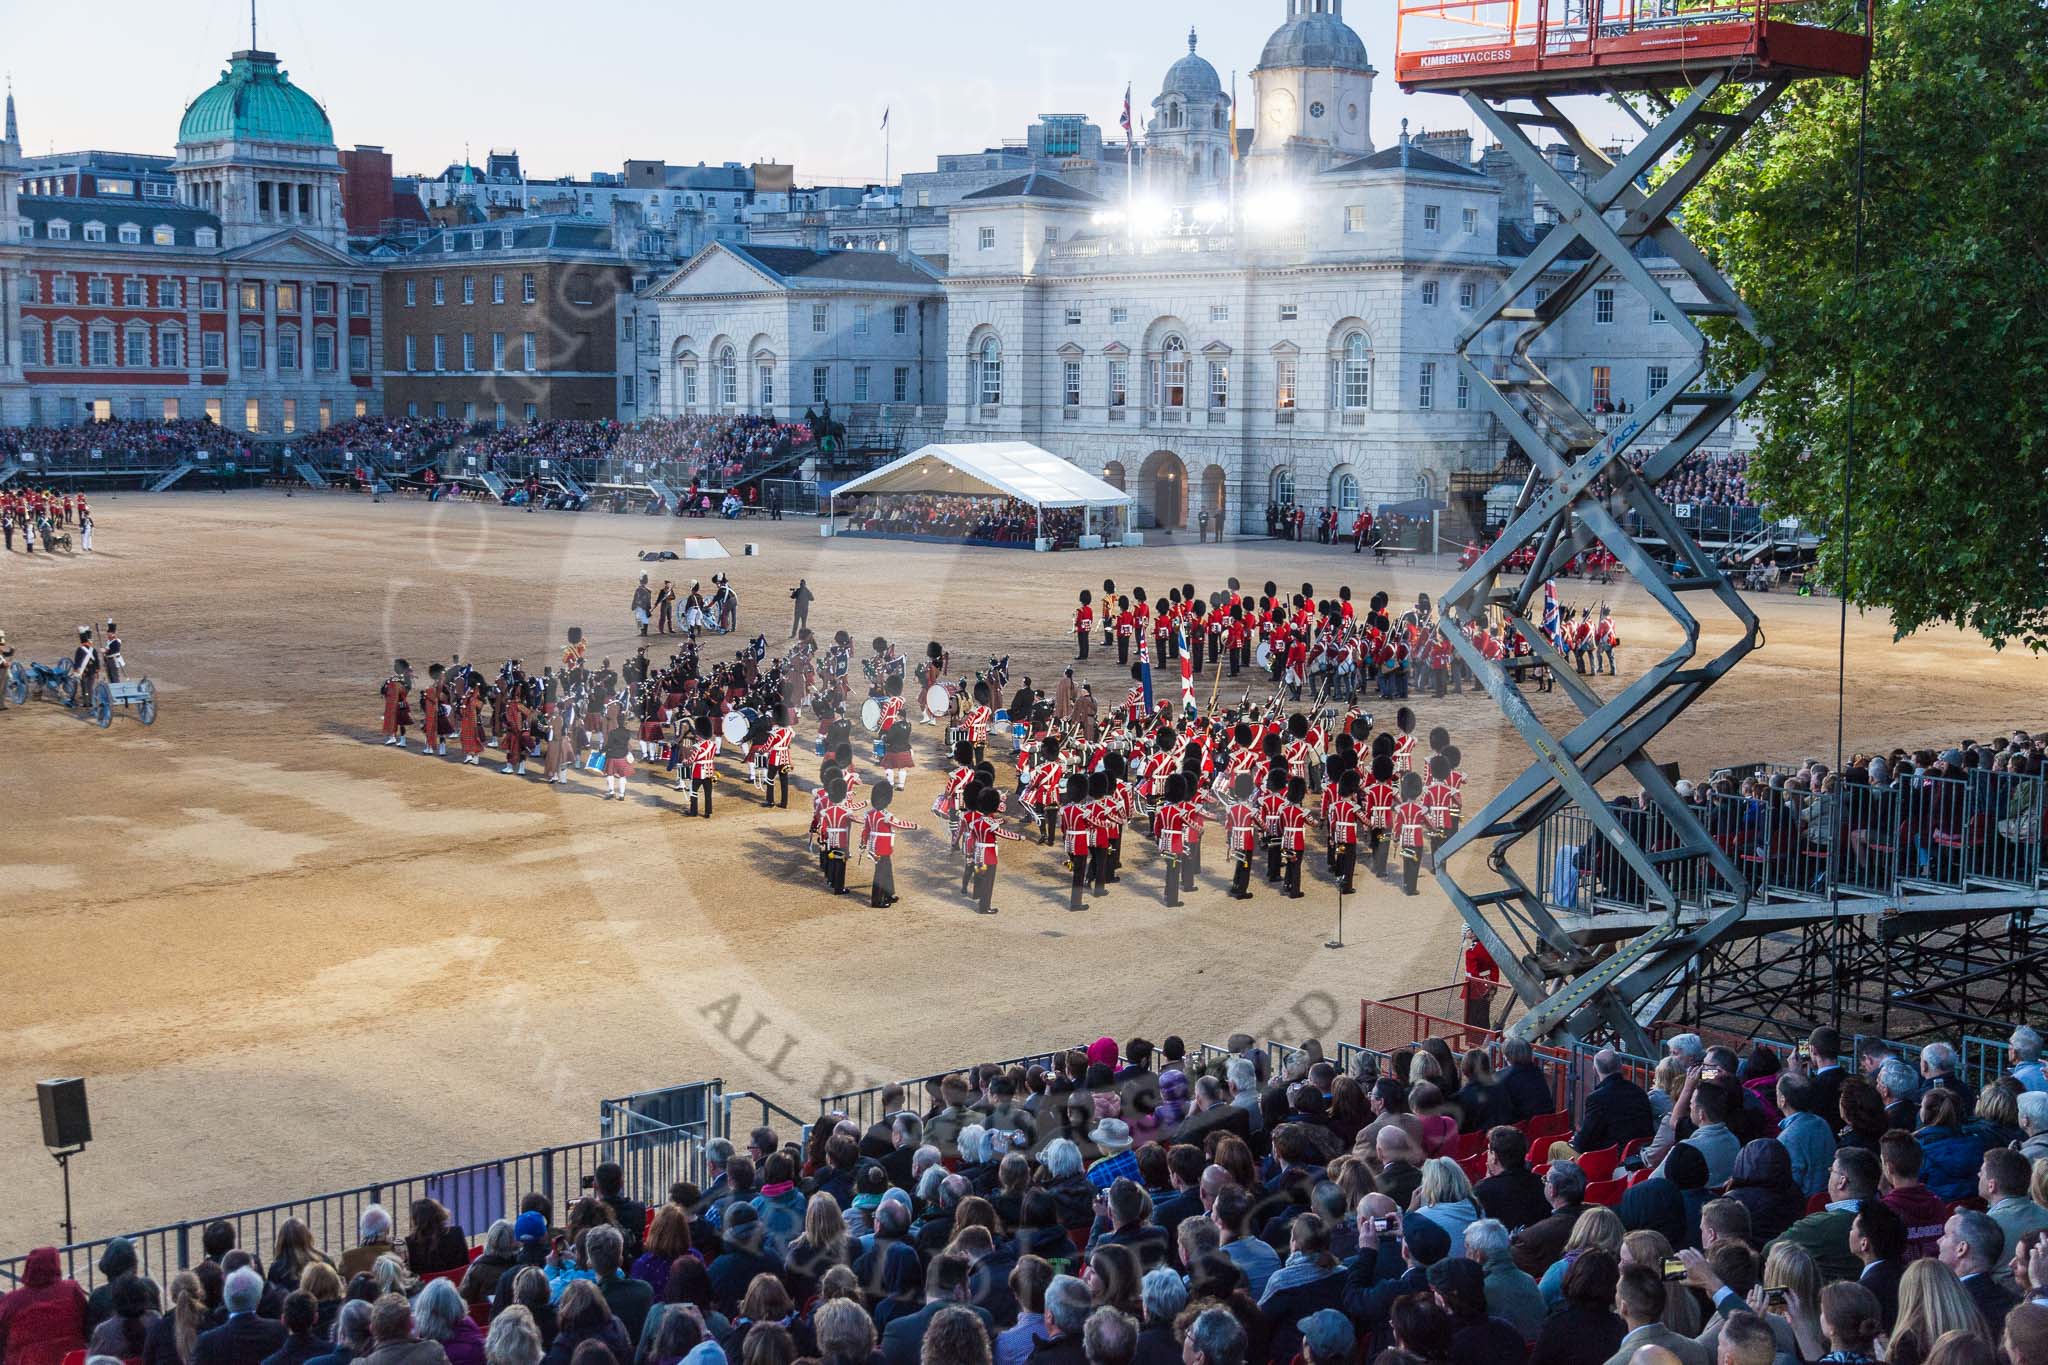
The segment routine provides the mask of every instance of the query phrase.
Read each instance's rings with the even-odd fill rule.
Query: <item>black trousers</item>
[[[1202,674],[1204,662],[1203,637],[1198,633],[1190,636],[1189,647],[1192,672],[1197,675]]]
[[[1370,833],[1370,847],[1373,870],[1376,876],[1385,876],[1391,845],[1391,838],[1386,831],[1375,830]]]
[[[871,894],[871,907],[882,908],[895,898],[895,888],[891,855],[881,855],[876,858]]]
[[[1118,834],[1112,839],[1106,851],[1105,866],[1105,882],[1114,884],[1120,880],[1122,834],[1120,830]]]
[[[1267,870],[1266,877],[1269,882],[1276,882],[1280,880],[1282,872],[1283,850],[1277,840],[1270,840],[1267,844]]]
[[[1355,893],[1355,873],[1357,858],[1357,845],[1353,842],[1346,842],[1337,846],[1336,865],[1335,870],[1340,880],[1340,891],[1347,895]]]
[[[1106,894],[1108,851],[1107,847],[1092,847],[1087,857],[1087,864],[1094,894]]]
[[[1301,889],[1303,855],[1300,851],[1288,850],[1285,856],[1285,886],[1287,895],[1292,898],[1304,895]]]
[[[828,881],[834,894],[844,894],[848,859],[845,853],[832,850],[825,854],[825,864]]]
[[[1191,892],[1197,886],[1197,875],[1201,870],[1201,845],[1198,839],[1190,839],[1182,866],[1183,887]]]
[[[1078,658],[1083,661],[1087,660],[1089,656],[1090,636],[1088,631],[1084,630],[1076,631],[1078,647]]]
[[[1418,881],[1421,864],[1420,850],[1403,847],[1402,852],[1403,874],[1404,893],[1411,896],[1418,894]]]
[[[978,910],[982,913],[990,913],[992,909],[992,895],[997,871],[996,867],[982,867],[976,871],[974,879],[974,892]]]
[[[1117,639],[1118,662],[1120,667],[1128,667],[1129,656],[1130,637],[1119,635]]]
[[[780,806],[786,809],[788,805],[789,783],[789,769],[772,763],[767,766],[764,784],[764,806],[773,806],[777,803],[775,797],[778,775],[780,780]]]
[[[1247,852],[1233,854],[1233,867],[1231,885],[1231,893],[1234,898],[1249,898],[1251,894],[1249,888],[1251,869],[1251,854]]]
[[[1181,904],[1179,897],[1181,882],[1181,858],[1174,855],[1166,855],[1163,859],[1165,880],[1164,895],[1164,905],[1170,908],[1177,907]]]
[[[1069,906],[1070,910],[1079,910],[1083,908],[1084,883],[1087,878],[1094,859],[1091,855],[1071,856],[1069,860],[1072,870],[1072,877]]]
[[[703,799],[702,817],[709,819],[712,813],[715,778],[707,778],[694,784],[692,796],[694,810],[695,797],[700,791]]]

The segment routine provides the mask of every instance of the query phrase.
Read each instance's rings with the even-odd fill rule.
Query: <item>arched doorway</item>
[[[1148,457],[1141,469],[1138,498],[1149,514],[1152,526],[1169,531],[1183,528],[1187,523],[1187,470],[1181,459],[1170,451],[1158,451]]]
[[[1212,533],[1220,533],[1225,527],[1226,497],[1226,473],[1219,465],[1209,465],[1203,473],[1200,507],[1209,513],[1209,527]]]
[[[1105,464],[1102,475],[1103,481],[1120,490],[1125,490],[1125,468],[1121,462],[1113,460]]]

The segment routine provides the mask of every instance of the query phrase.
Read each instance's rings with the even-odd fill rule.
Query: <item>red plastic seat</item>
[[[1629,1178],[1627,1182],[1629,1188],[1640,1184],[1653,1177],[1654,1170],[1646,1166],[1635,1171]]]
[[[1630,1141],[1620,1148],[1620,1161],[1625,1162],[1642,1150],[1648,1144],[1646,1139],[1638,1138]]]
[[[487,1299],[468,1306],[468,1317],[479,1329],[488,1330],[491,1319],[491,1304]]]
[[[1561,1111],[1534,1117],[1527,1121],[1526,1133],[1532,1144],[1545,1139],[1554,1139],[1568,1132],[1571,1126],[1570,1116]]]
[[[1454,1143],[1450,1154],[1461,1162],[1476,1154],[1483,1154],[1486,1148],[1487,1133],[1483,1130],[1478,1130],[1473,1132],[1460,1134]]]
[[[1806,1215],[1812,1215],[1824,1211],[1829,1201],[1828,1194],[1824,1191],[1815,1194],[1809,1198],[1805,1207]]]
[[[1581,1154],[1577,1162],[1589,1183],[1611,1182],[1620,1160],[1619,1148],[1611,1146],[1595,1151]]]
[[[1609,1179],[1588,1183],[1584,1199],[1585,1203],[1614,1207],[1618,1205],[1628,1185],[1628,1181]]]
[[[1475,1185],[1486,1178],[1487,1156],[1484,1152],[1460,1159],[1459,1164],[1468,1179]]]
[[[71,1351],[64,1355],[61,1365],[83,1365],[87,1357],[87,1352],[81,1349]]]

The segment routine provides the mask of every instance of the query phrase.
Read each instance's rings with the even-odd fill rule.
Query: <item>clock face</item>
[[[1345,106],[1343,117],[1344,127],[1354,130],[1360,123],[1360,109],[1357,103],[1351,102]]]
[[[1295,122],[1296,102],[1291,92],[1284,90],[1276,90],[1264,102],[1265,114],[1264,122],[1268,128],[1279,134],[1284,134],[1290,130]]]
[[[1324,105],[1319,101],[1311,104],[1309,111],[1312,118],[1320,120],[1324,117],[1326,110]]]

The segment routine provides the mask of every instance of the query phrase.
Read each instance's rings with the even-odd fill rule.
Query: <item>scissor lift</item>
[[[1695,319],[1729,318],[1769,350],[1748,307],[1674,222],[1682,199],[1796,80],[1862,75],[1871,49],[1867,11],[1858,11],[1853,32],[1825,22],[1848,7],[1801,0],[1405,0],[1399,11],[1397,77],[1405,90],[1460,94],[1560,218],[1459,336],[1459,367],[1533,465],[1507,528],[1443,598],[1447,619],[1509,621],[1529,639],[1583,719],[1561,736],[1540,722],[1511,674],[1486,660],[1461,630],[1446,634],[1535,754],[1535,761],[1444,844],[1437,878],[1528,1008],[1514,1030],[1527,1037],[1607,1035],[1647,1054],[1646,1022],[1690,961],[1740,928],[1748,909],[1745,880],[1646,752],[1648,743],[1762,640],[1756,618],[1715,563],[1692,539],[1656,490],[1763,382],[1761,366],[1724,389],[1707,388],[1707,341]],[[1581,410],[1533,352],[1536,342],[1603,282],[1619,278],[1685,337],[1693,354],[1619,426]],[[1547,642],[1530,613],[1548,579],[1597,541],[1678,624],[1682,643],[1637,679],[1604,697]],[[1541,893],[1552,868],[1516,869],[1517,846],[1567,806],[1576,806],[1642,885],[1658,922],[1621,942],[1590,949],[1558,923]],[[1602,152],[1554,102],[1585,94],[1638,95],[1655,118],[1636,113],[1644,138],[1618,160]],[[1711,659],[1699,658],[1700,622],[1685,602],[1694,593],[1714,598],[1739,628],[1736,642]],[[1656,811],[1649,819],[1621,821],[1603,803],[1598,784],[1625,771]],[[1682,270],[1698,297],[1674,297],[1636,254],[1646,243]],[[1490,839],[1486,884],[1467,888],[1449,871],[1460,849]],[[1500,326],[1514,337],[1502,371],[1473,362],[1474,340]],[[1586,175],[1583,190],[1554,167],[1530,133],[1565,143]],[[1533,544],[1536,562],[1519,582],[1502,581],[1508,558]],[[1568,265],[1567,278],[1536,302],[1537,281]],[[1676,429],[1652,449],[1647,435],[1670,413]],[[1644,539],[1662,541],[1655,556],[1626,529],[1632,513]],[[1680,903],[1712,911],[1681,920]]]

